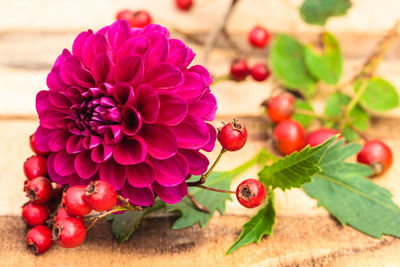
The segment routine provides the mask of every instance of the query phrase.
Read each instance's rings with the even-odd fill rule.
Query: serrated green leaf
[[[293,187],[301,187],[303,184],[311,181],[311,176],[321,170],[318,163],[325,152],[337,138],[337,136],[335,136],[318,146],[313,147],[307,146],[299,152],[295,152],[277,161],[271,165],[263,168],[259,173],[259,180],[267,187],[271,186],[274,188],[279,188],[283,190],[289,189]]]
[[[395,87],[389,82],[381,78],[375,77],[369,80],[365,91],[361,97],[360,100],[361,105],[366,108],[375,111],[387,111],[391,109],[395,108],[399,106],[399,96]],[[354,84],[354,90],[357,91],[360,85],[360,82]]]
[[[300,14],[303,19],[306,23],[320,25],[324,25],[329,17],[336,16],[340,16],[345,15],[347,11],[351,6],[351,0],[305,0],[300,8]]]
[[[342,138],[325,155],[320,164],[323,171],[313,176],[313,182],[303,185],[305,191],[309,196],[318,200],[318,205],[324,207],[343,224],[347,224],[360,231],[368,235],[379,238],[384,234],[400,237],[400,208],[393,203],[391,193],[387,190],[377,185],[366,178],[373,173],[372,169],[365,165],[354,163],[348,163],[344,162],[345,159],[355,154],[361,149],[361,145],[353,144],[343,145],[344,141]]]
[[[312,116],[305,115],[296,113],[296,110],[295,112],[292,117],[292,118],[300,123],[305,127],[308,127],[310,123],[314,120],[314,117]],[[311,104],[307,101],[299,99],[296,99],[295,104],[296,109],[299,109],[313,111],[313,108]]]
[[[342,73],[342,69],[343,61],[341,49],[339,44],[333,35],[327,32],[323,32],[321,36],[323,51],[319,52],[315,51],[310,45],[305,48],[305,61],[308,68],[312,75],[328,84],[334,85],[338,82],[340,78]]]
[[[305,63],[304,54],[304,46],[293,38],[287,35],[282,34],[277,36],[271,45],[270,58],[270,65],[273,72],[276,77],[282,84],[290,89],[298,89],[308,96],[312,95],[316,89],[316,81],[309,73]]]
[[[229,254],[241,247],[249,244],[255,242],[259,242],[263,236],[268,235],[272,235],[273,229],[275,222],[275,218],[276,214],[275,212],[273,192],[271,192],[268,197],[268,203],[264,207],[259,210],[257,214],[252,217],[248,222],[243,225],[243,229],[239,237],[226,253]]]

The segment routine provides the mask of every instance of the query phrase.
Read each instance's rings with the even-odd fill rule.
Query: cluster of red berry
[[[323,128],[312,131],[307,134],[303,126],[298,122],[292,119],[291,118],[295,111],[295,99],[291,93],[282,93],[270,99],[267,104],[267,111],[269,119],[273,122],[277,124],[274,130],[273,135],[275,143],[279,151],[284,154],[290,154],[303,148],[307,145],[314,146],[321,144],[338,133],[335,129]],[[369,165],[375,169],[375,175],[379,175],[386,171],[392,164],[392,153],[389,147],[380,140],[366,140],[366,141],[362,149],[357,156],[358,162]]]
[[[82,219],[93,210],[100,212],[111,209],[116,203],[117,199],[117,195],[114,189],[108,182],[100,181],[91,182],[88,186],[80,185],[70,187],[64,192],[64,187],[56,184],[52,184],[48,178],[47,163],[47,156],[49,155],[38,150],[34,138],[34,134],[30,138],[30,145],[35,155],[27,159],[23,166],[24,173],[27,179],[24,183],[24,190],[30,201],[22,206],[22,217],[26,224],[31,227],[26,236],[26,241],[30,249],[36,254],[42,254],[51,247],[53,239],[59,246],[70,248],[78,246],[84,241],[86,234],[85,226]]]
[[[152,18],[148,12],[144,10],[134,11],[126,9],[119,11],[116,15],[116,19],[119,20],[127,20],[131,27],[142,28],[148,25],[152,22]]]

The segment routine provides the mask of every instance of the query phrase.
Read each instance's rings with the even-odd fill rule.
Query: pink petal
[[[52,130],[42,127],[44,126],[39,126],[36,131],[34,137],[36,144],[38,150],[45,152],[47,152],[51,150],[49,145],[49,141],[51,137],[54,133],[54,130]]]
[[[68,139],[66,146],[66,149],[69,154],[75,154],[80,152],[84,150],[84,148],[82,142],[83,137],[82,136],[74,135]]]
[[[47,163],[47,169],[50,179],[58,184],[65,184],[69,182],[69,176],[61,176],[55,172],[54,167],[54,159],[56,155],[56,153],[51,153],[48,158]]]
[[[69,154],[64,150],[60,150],[62,151],[56,152],[56,155],[54,159],[54,169],[56,173],[62,176],[66,176],[71,174],[75,171],[74,167],[74,163],[75,155]]]
[[[129,136],[132,136],[138,133],[142,126],[142,119],[140,114],[134,107],[130,106],[124,106],[121,113],[123,118],[123,122],[122,123],[121,128],[124,133]]]
[[[113,156],[116,162],[123,165],[129,165],[141,163],[145,160],[147,152],[147,147],[145,141],[139,136],[135,136],[130,138],[126,138],[119,142],[114,148],[113,152]]]
[[[126,184],[121,188],[121,192],[120,192],[122,196],[129,199],[130,203],[141,206],[149,206],[153,205],[154,201],[154,194],[151,188],[137,188],[132,186],[128,183],[124,183]]]
[[[101,143],[103,139],[100,137],[96,135],[91,134],[90,136],[85,136],[83,139],[82,143],[84,148],[87,149],[92,149],[96,147]]]
[[[50,91],[55,91],[60,92],[65,91],[68,87],[68,85],[63,82],[60,76],[60,66],[55,66],[57,67],[53,67],[53,68],[49,74],[48,74],[46,82],[48,87]]]
[[[155,172],[150,162],[145,162],[144,162],[134,165],[127,166],[127,179],[130,185],[134,187],[139,188],[148,187],[152,185],[155,179]]]
[[[113,55],[116,56],[119,49],[123,44],[127,40],[130,38],[130,27],[127,21],[125,20],[119,20],[110,25],[110,26],[107,30],[105,36],[110,45],[112,49]]]
[[[48,141],[51,151],[55,152],[60,150],[65,149],[65,148],[67,141],[71,134],[69,132],[62,130],[57,130],[55,131],[54,131],[51,137]]]
[[[75,68],[73,72],[73,79],[75,83],[76,84],[83,87],[88,88],[95,86],[95,80],[92,75],[88,70],[78,67],[79,68]]]
[[[112,125],[107,127],[106,126],[106,130],[104,134],[104,140],[106,144],[114,144],[118,142],[123,136],[122,131],[120,125]]]
[[[82,47],[86,41],[89,36],[93,34],[92,30],[90,30],[82,32],[75,38],[72,48],[73,55],[78,56],[76,57],[81,58],[81,51]]]
[[[196,73],[191,72],[187,72],[185,73],[184,74],[184,83],[182,87],[178,92],[180,95],[186,99],[195,99],[199,97],[205,92],[207,88],[204,83],[200,75]]]
[[[135,100],[137,109],[141,115],[144,122],[149,123],[154,123],[157,119],[159,115],[160,103],[158,96],[154,89],[150,85],[146,84],[143,84],[136,88],[135,93]]]
[[[94,162],[98,163],[102,163],[111,158],[112,157],[113,145],[100,144],[93,149],[91,153],[91,158]]]
[[[101,53],[96,55],[94,59],[91,67],[91,71],[93,76],[96,81],[100,82],[109,81],[110,79],[111,78],[106,78],[109,76],[111,68],[113,67],[112,63],[106,53]]]
[[[52,109],[53,107],[51,104],[49,96],[49,91],[45,90],[41,90],[43,91],[39,91],[36,96],[36,109],[38,114],[39,114],[45,110]]]
[[[213,80],[212,80],[211,76],[206,68],[200,65],[194,65],[188,69],[188,72],[191,72],[199,74],[202,79],[204,83],[207,87],[211,84]]]
[[[100,34],[91,34],[86,40],[81,50],[81,57],[83,62],[87,68],[90,68],[92,65],[96,55],[98,54],[107,52],[107,42],[104,36]]]
[[[206,172],[209,164],[209,162],[208,158],[197,150],[188,150],[180,149],[179,152],[185,156],[189,163],[189,173],[193,175],[200,175]]]
[[[180,202],[187,194],[188,193],[187,186],[186,182],[183,182],[175,186],[169,187],[163,186],[159,184],[157,182],[153,184],[153,187],[156,193],[160,198],[160,199],[169,204],[174,204]]]
[[[142,57],[136,56],[125,56],[127,57],[119,58],[117,61],[114,70],[115,81],[122,81],[127,82],[134,86],[135,86],[141,82],[143,77],[144,72],[143,65],[141,58]]]
[[[161,62],[165,61],[168,55],[169,46],[167,38],[161,33],[156,32],[152,32],[146,35],[149,41],[150,47],[149,55],[147,59],[147,62],[148,66],[153,66]]]
[[[54,129],[58,128],[58,122],[63,119],[65,118],[65,114],[61,112],[49,109],[45,110],[44,110],[39,113],[40,124],[44,127],[50,129]]]
[[[159,124],[154,124],[152,125],[144,125],[142,129],[141,134],[147,145],[147,149],[149,154],[153,157],[157,159],[166,159],[176,154],[177,150],[177,142],[173,131],[170,130],[169,127]]]
[[[114,161],[114,159],[110,158],[109,160],[101,164],[99,173],[100,175],[100,179],[108,182],[113,186],[115,190],[118,190],[122,188],[125,182],[126,178],[126,167],[121,165]]]
[[[193,59],[195,55],[191,49],[186,46],[183,42],[177,39],[170,39],[169,42],[169,50],[167,62],[168,62],[176,66],[182,70],[183,70],[190,64]]]
[[[175,66],[171,64],[167,63],[159,63],[150,69],[146,74],[145,78],[145,82],[151,84],[155,89],[164,90],[172,90],[178,88],[183,84],[184,80],[183,75],[179,69]]]
[[[209,130],[210,136],[209,142],[203,147],[201,149],[207,152],[211,152],[214,149],[217,136],[216,129],[210,124],[206,123],[207,126]]]
[[[160,160],[154,159],[153,161],[153,165],[156,172],[156,180],[159,184],[167,186],[174,186],[184,181],[189,172],[189,164],[186,158],[182,154],[178,153],[173,156],[169,158],[164,160]]]
[[[63,58],[63,59],[60,63],[60,77],[64,83],[70,85],[74,85],[75,83],[72,75],[75,68],[79,68],[81,65],[79,59],[75,56],[68,56]]]
[[[190,114],[189,113],[183,122],[176,126],[172,126],[172,128],[175,132],[179,148],[192,149],[198,149],[203,147],[209,142],[210,138],[210,132],[205,122],[197,117]]]
[[[77,173],[81,178],[86,179],[90,178],[91,177],[98,171],[99,167],[99,165],[91,160],[91,158],[90,154],[91,154],[90,150],[86,150],[86,151],[79,153],[76,157],[74,161],[74,166]]]
[[[208,92],[207,91],[201,98],[194,102],[189,106],[189,112],[193,115],[195,115],[200,118],[207,121],[211,121],[215,119],[215,116],[217,108],[217,104],[216,99],[214,95]]]
[[[158,121],[167,125],[176,125],[180,123],[184,120],[186,116],[188,111],[188,107],[185,100],[177,94],[162,91],[159,95],[160,109]]]
[[[112,92],[114,98],[121,106],[126,104],[131,105],[133,104],[134,100],[134,92],[132,87],[129,83],[123,82],[118,82],[114,84],[114,87]]]
[[[58,92],[57,92],[52,91],[48,92],[48,99],[54,107],[61,109],[69,109],[72,104],[69,98],[63,94]],[[37,99],[39,95],[38,93],[37,97]],[[38,105],[38,100],[37,103]]]
[[[121,47],[118,52],[118,58],[128,56],[137,55],[135,56],[140,56],[145,59],[145,57],[146,59],[148,54],[150,45],[148,39],[143,37],[132,37],[124,43]]]

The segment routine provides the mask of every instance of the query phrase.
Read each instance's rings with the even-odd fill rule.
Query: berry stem
[[[235,191],[225,190],[213,188],[202,185],[197,185],[197,187],[207,190],[216,192],[225,193],[233,194],[237,193]]]
[[[117,195],[117,199],[121,201],[122,203],[122,205],[120,206],[116,206],[116,208],[124,208],[126,210],[130,210],[136,212],[144,211],[142,210],[145,209],[141,206],[132,205],[129,201],[129,199],[127,199],[119,195]]]
[[[206,213],[210,213],[210,211],[207,207],[203,205],[199,202],[197,200],[192,194],[188,193],[187,195],[189,199],[192,203],[194,207],[198,210]]]
[[[97,222],[98,221],[103,218],[107,217],[107,216],[117,212],[124,211],[128,209],[124,207],[119,207],[101,214],[97,216],[88,218],[90,220],[92,220],[91,224],[87,227],[86,231],[87,231],[93,227]]]
[[[368,137],[361,131],[352,125],[347,125],[355,132],[366,142],[368,141]]]

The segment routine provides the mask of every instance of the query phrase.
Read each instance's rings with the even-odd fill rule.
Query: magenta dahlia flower
[[[206,122],[214,119],[217,107],[216,100],[209,88],[212,80],[207,70],[199,65],[188,67],[195,55],[182,41],[170,38],[167,29],[158,25],[150,25],[142,29],[131,29],[126,21],[118,21],[94,33],[90,30],[79,34],[73,44],[72,53],[65,49],[59,56],[47,78],[48,90],[38,92],[36,99],[36,108],[41,122],[34,136],[39,150],[50,151],[48,162],[48,171],[51,179],[58,184],[87,184],[91,181],[100,179],[110,182],[119,193],[136,205],[148,206],[154,204],[155,195],[167,203],[178,203],[187,193],[186,179],[192,175],[199,175],[206,171],[209,163],[201,151],[212,151],[216,138],[215,128]]]

